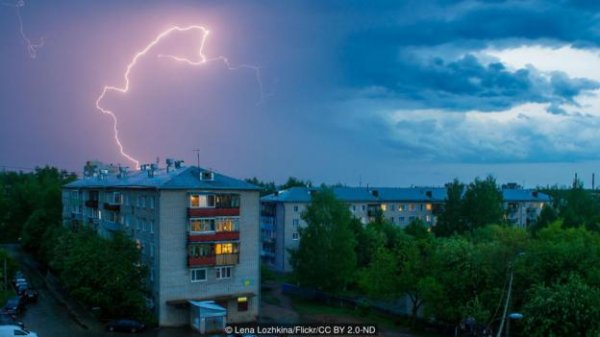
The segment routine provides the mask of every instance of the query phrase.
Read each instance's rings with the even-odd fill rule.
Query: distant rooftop
[[[230,177],[205,169],[193,166],[186,167],[154,169],[148,168],[141,170],[128,172],[124,172],[117,174],[103,174],[101,173],[84,177],[66,185],[65,188],[75,189],[80,188],[104,188],[173,189],[195,189],[218,190],[260,190],[260,188],[244,181]],[[212,174],[211,179],[201,179],[203,174]]]
[[[442,202],[446,199],[447,191],[445,187],[410,187],[406,188],[386,187],[381,188],[375,187],[333,187],[332,189],[337,198],[346,202],[399,202],[422,201]],[[298,187],[294,187],[289,189],[281,191],[262,197],[260,201],[273,202],[308,203],[311,199],[311,192],[320,190],[320,188]],[[550,196],[531,189],[502,189],[503,197],[505,202],[530,201],[548,202],[551,200]]]

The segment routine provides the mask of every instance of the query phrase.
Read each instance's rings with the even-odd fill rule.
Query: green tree
[[[528,336],[537,337],[560,337],[564,336],[585,337],[597,337],[600,333],[600,297],[600,290],[587,284],[576,275],[571,275],[565,283],[555,283],[550,286],[539,284],[533,288],[530,298],[523,310],[525,321],[525,331]]]
[[[534,234],[543,228],[544,228],[558,219],[558,215],[556,209],[550,204],[545,204],[543,207],[539,217],[530,229]]]
[[[563,226],[568,227],[586,226],[589,229],[600,231],[599,223],[600,221],[600,205],[597,200],[593,198],[590,192],[585,190],[581,181],[575,180],[571,189],[567,192],[566,197],[560,209],[560,217],[563,218]]]
[[[290,260],[297,280],[302,286],[312,286],[323,290],[336,292],[345,290],[349,284],[355,281],[355,272],[357,265],[357,260],[355,251],[356,241],[351,226],[352,217],[346,205],[337,199],[331,189],[323,188],[312,196],[311,202],[302,216],[308,226],[299,230],[300,240],[298,249],[290,252],[291,256]]]
[[[466,230],[463,214],[464,207],[463,206],[463,199],[462,199],[465,186],[456,179],[451,183],[447,184],[447,196],[444,202],[442,212],[439,214],[437,223],[433,230],[437,237],[438,236],[445,237],[465,232]]]
[[[476,228],[491,224],[498,224],[503,222],[504,215],[503,202],[503,197],[501,192],[498,187],[494,178],[489,175],[484,181],[477,178],[468,186],[464,195],[463,208],[463,214],[467,231],[472,231]]]

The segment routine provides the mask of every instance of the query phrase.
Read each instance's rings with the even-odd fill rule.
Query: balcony
[[[98,207],[98,200],[86,200],[85,202],[85,206],[90,208],[97,209]]]
[[[208,232],[204,233],[190,232],[188,236],[188,242],[202,242],[225,241],[235,241],[240,239],[240,235],[239,231],[224,231],[222,232]]]
[[[188,266],[212,266],[216,264],[216,256],[210,256],[194,257],[188,256]]]
[[[106,210],[118,212],[120,211],[121,206],[120,204],[104,203],[104,209]]]
[[[188,217],[207,217],[230,216],[240,216],[240,208],[188,208]]]
[[[192,267],[195,266],[204,266],[227,265],[233,265],[239,263],[239,253],[233,253],[229,254],[225,254],[208,256],[204,256],[194,257],[188,256],[188,266]]]

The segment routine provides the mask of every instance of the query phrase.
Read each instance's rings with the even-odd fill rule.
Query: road
[[[24,322],[26,329],[36,332],[41,337],[110,337],[129,336],[152,337],[197,337],[200,335],[189,328],[171,328],[151,329],[138,334],[129,334],[110,332],[104,331],[103,327],[99,324],[92,324],[88,327],[84,327],[77,322],[69,313],[66,307],[58,300],[54,297],[52,292],[47,288],[40,273],[36,269],[36,264],[28,255],[24,254],[18,245],[4,245],[0,248],[6,249],[19,263],[21,269],[29,281],[39,292],[39,298],[37,303],[30,304],[25,312],[19,319]]]

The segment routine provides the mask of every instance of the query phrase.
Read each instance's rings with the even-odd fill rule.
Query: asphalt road
[[[50,291],[46,288],[45,284],[40,275],[32,264],[30,257],[23,253],[18,245],[3,245],[2,248],[8,250],[13,257],[20,263],[20,267],[27,279],[39,292],[39,298],[37,303],[29,304],[24,312],[19,319],[24,322],[26,329],[36,332],[41,337],[106,337],[129,336],[152,337],[198,337],[200,334],[188,328],[170,328],[152,329],[136,334],[110,332],[104,331],[102,326],[98,324],[87,329],[83,327],[70,316],[68,311],[59,301],[55,299]]]

